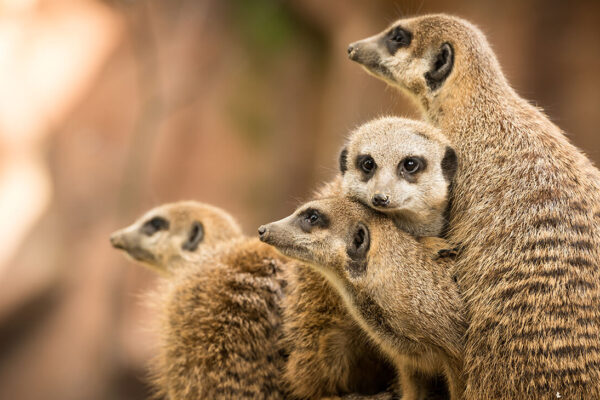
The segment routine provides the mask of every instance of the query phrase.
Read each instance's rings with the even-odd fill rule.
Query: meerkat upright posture
[[[464,246],[455,268],[459,285],[465,296],[469,326],[466,338],[465,371],[467,375],[466,399],[537,399],[555,397],[574,399],[596,399],[600,396],[600,174],[592,164],[540,110],[518,96],[506,80],[494,54],[482,33],[468,21],[444,15],[428,15],[397,21],[382,33],[349,45],[348,52],[351,59],[361,64],[371,73],[407,93],[421,108],[427,120],[438,126],[450,139],[459,157],[459,167],[454,180],[449,239]]]
[[[209,250],[218,243],[240,237],[242,232],[238,224],[233,217],[223,210],[210,205],[193,201],[182,201],[162,205],[154,208],[146,213],[131,225],[113,233],[110,238],[110,242],[115,248],[123,250],[136,261],[163,274],[170,274],[175,266],[179,265],[178,260],[188,257],[193,257],[201,252]]]
[[[428,251],[413,237],[397,228],[393,221],[359,203],[345,198],[335,197],[306,203],[288,218],[260,227],[259,232],[261,240],[274,246],[286,255],[306,262],[329,280],[341,296],[350,313],[367,333],[383,350],[398,368],[403,400],[423,399],[428,390],[427,380],[440,372],[446,376],[452,400],[460,398],[462,393],[461,363],[463,347],[462,342],[466,325],[461,314],[463,306],[448,266],[434,261]]]

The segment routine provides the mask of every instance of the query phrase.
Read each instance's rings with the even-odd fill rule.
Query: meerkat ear
[[[195,221],[192,225],[190,230],[188,234],[188,237],[182,246],[182,249],[188,251],[195,251],[198,247],[199,243],[203,240],[204,236],[204,228],[201,222]]]
[[[452,71],[454,60],[454,52],[452,46],[448,43],[443,43],[438,52],[432,61],[432,65],[429,71],[425,73],[425,78],[430,89],[431,90],[435,90],[439,88]]]
[[[343,149],[340,154],[339,159],[339,166],[342,176],[347,170],[347,156],[348,152],[347,148],[343,148]]]
[[[366,257],[370,247],[370,232],[365,224],[359,222],[354,229],[347,247],[347,253],[350,258],[347,267],[352,276],[357,276],[361,275],[365,272],[367,264]]]
[[[444,156],[441,162],[441,166],[443,174],[445,178],[448,182],[452,181],[456,172],[458,166],[458,162],[455,150],[448,146],[447,145]]]

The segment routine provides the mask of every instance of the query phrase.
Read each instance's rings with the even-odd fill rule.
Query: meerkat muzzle
[[[112,234],[109,239],[112,246],[117,249],[125,250],[126,248],[123,238],[123,236],[120,232],[120,231]]]

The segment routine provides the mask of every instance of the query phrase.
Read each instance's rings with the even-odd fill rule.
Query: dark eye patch
[[[441,162],[441,166],[444,176],[448,182],[452,181],[456,172],[458,166],[458,162],[456,154],[454,150],[450,147],[446,147],[446,150],[443,158]]]
[[[156,216],[147,221],[142,225],[141,230],[142,233],[148,236],[151,236],[158,231],[163,230],[169,230],[169,221],[162,217]]]
[[[356,157],[356,168],[363,173],[363,181],[368,181],[374,174],[377,168],[377,164],[370,154],[363,154]]]
[[[325,228],[329,227],[329,220],[327,216],[318,210],[314,208],[309,208],[299,214],[299,224],[301,229],[305,232],[311,232],[314,227]]]
[[[427,162],[425,158],[418,156],[409,156],[400,161],[398,165],[398,175],[406,180],[411,183],[415,183],[417,179],[417,175],[425,170],[427,166]]]
[[[385,44],[388,51],[391,55],[394,55],[398,49],[404,47],[408,47],[412,40],[412,34],[408,31],[398,26],[396,26],[387,33],[385,37]]]

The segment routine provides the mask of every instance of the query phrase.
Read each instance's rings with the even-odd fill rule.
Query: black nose
[[[267,232],[267,230],[266,226],[263,225],[258,228],[258,233],[260,238],[262,239],[265,235]]]
[[[354,49],[354,46],[351,44],[350,44],[347,49],[348,56],[349,55],[350,55]]]
[[[390,202],[389,198],[390,197],[384,194],[378,193],[373,196],[372,200],[372,204],[375,206],[380,207],[384,207],[388,206]]]

